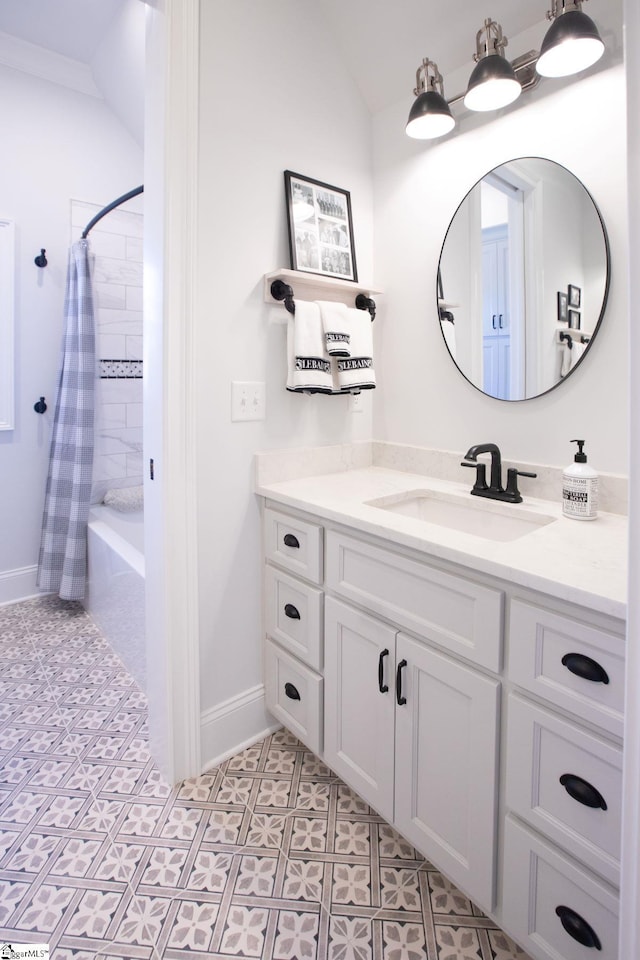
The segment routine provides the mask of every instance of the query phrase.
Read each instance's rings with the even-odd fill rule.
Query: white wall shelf
[[[374,297],[383,293],[365,284],[331,277],[283,268],[264,275],[264,301],[273,305],[279,303],[271,295],[271,283],[278,278],[293,288],[294,299],[309,300],[321,299],[345,303],[349,306],[354,306],[356,296],[361,293],[369,297]]]

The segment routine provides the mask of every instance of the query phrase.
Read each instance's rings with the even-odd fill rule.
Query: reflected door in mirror
[[[591,343],[599,327],[606,304],[609,280],[609,249],[603,222],[590,194],[577,178],[559,164],[540,158],[521,158],[495,168],[472,188],[458,207],[445,237],[439,262],[440,302],[455,302],[455,354],[450,350],[452,358],[465,377],[486,395],[505,400],[529,399],[553,389],[567,374],[562,352],[568,348],[558,337],[559,330],[578,329]],[[561,321],[558,314],[558,293],[570,288],[580,291],[580,308]]]

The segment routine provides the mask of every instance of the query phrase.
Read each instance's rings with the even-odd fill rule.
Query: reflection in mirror
[[[574,370],[592,343],[605,310],[609,283],[609,248],[605,228],[595,203],[582,183],[561,165],[543,158],[517,158],[494,169],[472,188],[458,207],[445,236],[438,271],[438,304],[441,329],[450,354],[463,375],[482,392],[502,400],[529,399],[549,391]]]

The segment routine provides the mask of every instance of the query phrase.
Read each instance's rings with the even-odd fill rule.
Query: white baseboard
[[[201,752],[203,772],[216,766],[281,727],[280,723],[266,711],[264,699],[264,686],[260,684],[206,711],[201,714]]]
[[[45,594],[36,587],[37,565],[0,572],[0,605],[9,604]]]

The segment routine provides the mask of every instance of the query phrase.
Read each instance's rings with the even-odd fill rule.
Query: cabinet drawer
[[[270,508],[265,508],[264,513],[265,548],[266,558],[281,566],[314,583],[321,583],[323,567],[322,558],[322,527],[284,514]]]
[[[509,639],[509,675],[512,680],[526,689],[619,737],[623,735],[624,679],[624,638],[522,601],[513,601],[511,608]]]
[[[503,611],[503,593],[442,571],[433,567],[332,531],[326,531],[326,576],[327,588],[404,628],[493,671],[500,670]]]
[[[596,957],[600,960],[618,960],[618,898],[613,891],[570,858],[560,853],[544,841],[508,817],[505,824],[503,909],[501,917],[504,926],[533,957],[547,960],[587,960]],[[578,942],[574,936],[583,936],[591,945]],[[571,935],[564,927],[561,916],[575,935]]]
[[[323,592],[289,576],[267,565],[265,569],[265,589],[266,593],[265,612],[267,634],[308,665],[318,670],[322,668],[322,654]]]
[[[619,881],[622,761],[622,750],[586,731],[582,728],[512,694],[508,703],[507,788],[507,806],[616,886]]]
[[[322,704],[323,682],[321,677],[268,639],[265,642],[265,697],[267,709],[316,754],[322,752]]]

